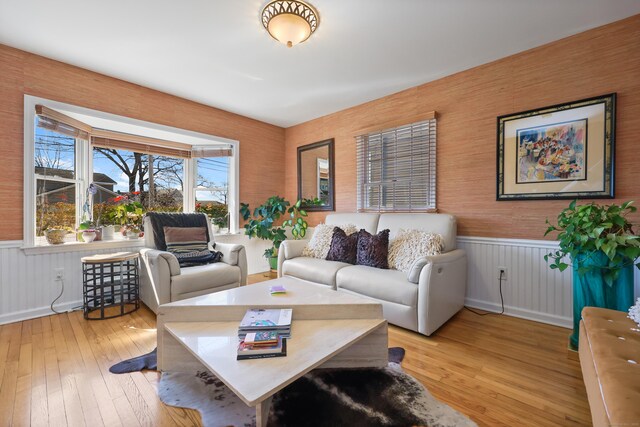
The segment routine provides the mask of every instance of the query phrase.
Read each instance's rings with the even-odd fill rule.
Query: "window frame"
[[[200,141],[205,145],[231,145],[233,152],[232,159],[229,163],[228,204],[230,215],[230,234],[239,233],[239,151],[240,145],[239,141],[135,119],[47,99],[24,94],[24,161],[23,220],[23,248],[50,248],[50,245],[36,245],[36,214],[37,176],[34,169],[35,147],[35,131],[36,105],[42,105],[55,110],[61,110],[119,123],[128,126],[136,126],[149,132],[159,131],[173,134],[177,140]],[[93,167],[93,145],[90,140],[76,138],[76,221],[78,226],[87,186],[92,181]],[[194,175],[196,158],[190,158],[184,160],[183,177],[183,212],[195,212],[195,188],[193,180],[189,178]],[[98,246],[108,242],[98,242],[94,243],[77,243],[85,246],[90,245]],[[120,246],[127,246],[127,241],[114,241]],[[66,245],[57,245],[56,247],[75,245],[76,242]]]
[[[409,121],[389,123],[383,126],[361,130],[354,134],[356,146],[357,204],[357,211],[382,213],[389,212],[437,212],[437,126],[436,113],[432,112],[426,117],[418,117]],[[421,159],[426,161],[427,172],[413,177],[413,165],[410,161],[410,177],[406,180],[396,178],[399,156],[398,149],[399,143],[398,136],[408,132],[413,133],[422,127],[427,127],[426,137],[411,137],[411,142],[404,144],[403,150],[411,152],[416,148],[416,142],[423,142],[426,146],[426,151]],[[396,182],[408,184],[410,189],[413,178],[424,178],[425,184],[418,186],[419,190],[424,189],[427,205],[412,207],[410,201],[408,206],[395,204],[395,188]],[[371,204],[370,195],[370,188],[377,182],[379,189],[379,202],[376,206]],[[387,208],[382,201],[390,196],[383,188],[391,184],[394,188],[392,195],[394,202],[393,206]],[[396,151],[393,157],[384,151],[388,148],[384,138],[393,135],[392,145]],[[373,169],[371,157],[376,155],[375,150],[379,150],[380,166]],[[372,149],[370,145],[372,140],[381,147]],[[379,180],[372,179],[374,171],[379,174]],[[394,172],[392,177],[386,177],[390,170]],[[414,196],[411,192],[410,198]]]

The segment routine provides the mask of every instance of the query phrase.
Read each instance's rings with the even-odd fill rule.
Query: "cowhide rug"
[[[477,426],[473,422],[447,405],[438,401],[415,379],[401,370],[400,363],[404,355],[404,349],[391,347],[389,367],[377,369],[317,369],[299,379],[276,394],[273,399],[268,423],[269,427],[302,426],[347,426],[351,427],[366,426],[427,426],[432,427]],[[158,389],[160,399],[168,405],[199,410],[203,423],[206,427],[220,427],[225,426],[248,427],[255,426],[255,409],[247,406],[217,378],[208,372],[201,371],[193,374],[183,373],[163,373]]]

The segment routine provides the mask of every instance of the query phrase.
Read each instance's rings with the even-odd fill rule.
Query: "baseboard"
[[[562,327],[572,329],[573,325],[573,320],[571,318],[544,313],[505,305],[505,315],[545,323]],[[466,298],[465,301],[465,306],[498,313],[501,311],[501,305],[493,302],[483,301]]]
[[[4,315],[0,315],[0,325],[38,318],[55,314],[51,309],[50,306],[43,307],[32,309],[9,313]],[[66,312],[83,305],[82,299],[70,302],[57,304],[54,307],[57,312]]]

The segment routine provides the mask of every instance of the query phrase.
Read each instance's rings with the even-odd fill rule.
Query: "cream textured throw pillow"
[[[410,230],[400,229],[395,238],[390,242],[389,253],[389,267],[406,273],[410,272],[412,265],[417,258],[440,254],[444,246],[444,240],[441,235],[419,230]]]
[[[309,242],[304,249],[301,256],[323,259],[325,260],[329,251],[333,235],[333,231],[336,225],[320,224],[314,228],[314,232]],[[348,236],[358,231],[357,226],[350,224],[342,226],[339,226]]]

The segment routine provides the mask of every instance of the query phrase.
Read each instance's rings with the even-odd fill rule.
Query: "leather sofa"
[[[446,214],[414,214],[336,213],[327,216],[325,222],[330,225],[343,225],[352,224],[373,234],[385,229],[390,229],[390,241],[394,238],[400,229],[417,229],[441,234],[445,242],[443,253],[435,256],[423,257],[423,266],[414,283],[409,280],[407,273],[395,270],[387,270],[301,256],[308,240],[287,240],[281,244],[278,259],[278,277],[291,276],[316,284],[326,286],[339,291],[368,297],[382,304],[385,318],[391,323],[429,336],[463,307],[466,290],[467,270],[467,258],[464,250],[456,249],[456,218]]]
[[[159,305],[236,287],[246,285],[247,281],[247,260],[244,245],[216,243],[215,250],[223,253],[223,257],[221,262],[197,266],[185,267],[180,267],[177,258],[170,252],[158,250],[155,244],[151,224],[149,218],[145,217],[144,222],[145,236],[145,248],[140,250],[141,265],[140,282],[140,299],[153,311],[157,314]],[[213,236],[209,221],[209,235]]]
[[[593,307],[585,307],[582,312],[582,319],[580,323],[579,356],[581,366],[594,426],[627,426],[640,425],[640,327],[623,312]]]

